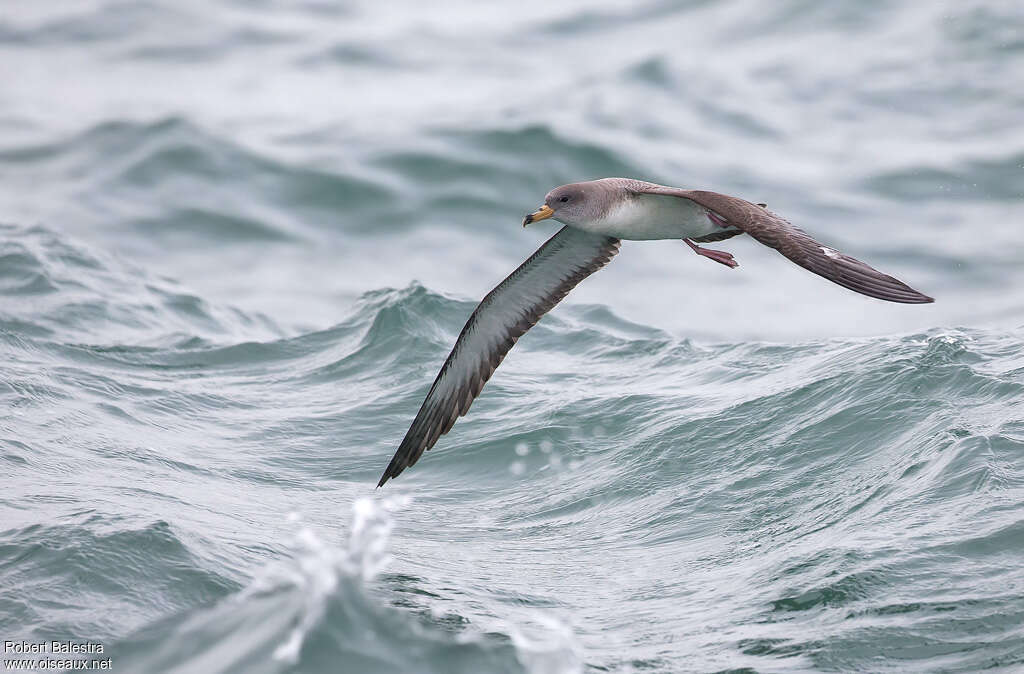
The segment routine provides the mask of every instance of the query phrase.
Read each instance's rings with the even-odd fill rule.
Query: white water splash
[[[411,500],[403,495],[378,500],[363,498],[357,499],[352,505],[352,522],[347,545],[343,550],[325,543],[309,526],[303,526],[297,531],[293,545],[295,550],[294,565],[281,577],[276,578],[301,588],[304,604],[296,624],[285,641],[274,650],[273,658],[291,664],[296,663],[305,637],[321,620],[329,600],[343,576],[368,581],[380,573],[390,561],[391,557],[387,550],[394,523],[391,512],[408,505]],[[301,523],[301,518],[293,512],[288,519]]]
[[[530,615],[532,623],[508,623],[507,628],[516,651],[517,658],[527,671],[533,674],[577,674],[583,671],[582,649],[570,625],[548,613],[537,612]]]

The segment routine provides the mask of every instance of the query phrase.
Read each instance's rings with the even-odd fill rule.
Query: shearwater
[[[467,412],[489,378],[518,339],[585,278],[605,266],[618,252],[621,240],[681,239],[696,253],[734,269],[738,264],[730,253],[697,245],[745,234],[774,249],[793,262],[833,282],[867,296],[893,302],[913,304],[930,303],[934,299],[856,259],[821,243],[765,207],[737,197],[708,191],[681,189],[627,178],[608,178],[559,186],[548,193],[542,206],[524,218],[523,226],[551,217],[565,225],[480,302],[469,318],[400,445],[378,483],[378,488],[413,464]]]

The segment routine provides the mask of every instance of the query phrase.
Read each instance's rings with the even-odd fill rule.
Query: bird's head
[[[595,189],[594,181],[586,183],[576,183],[564,185],[551,190],[546,196],[544,203],[538,210],[525,216],[523,226],[545,219],[552,218],[564,224],[579,224],[582,220],[594,217],[597,213],[592,213],[594,204],[593,193]]]

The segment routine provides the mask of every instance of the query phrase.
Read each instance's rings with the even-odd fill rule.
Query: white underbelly
[[[587,223],[585,229],[621,239],[636,240],[679,239],[705,236],[723,230],[709,219],[704,208],[691,200],[674,196],[642,194],[623,202],[621,206],[612,210],[603,218]]]

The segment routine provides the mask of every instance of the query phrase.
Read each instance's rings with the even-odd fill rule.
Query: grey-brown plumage
[[[459,416],[465,415],[485,384],[517,340],[577,284],[609,262],[619,249],[620,240],[683,239],[696,253],[733,268],[738,264],[728,252],[705,249],[695,244],[723,240],[745,233],[773,248],[797,264],[844,287],[875,298],[902,303],[925,303],[934,301],[895,278],[822,244],[760,204],[718,193],[669,187],[632,179],[610,178],[561,186],[549,192],[542,207],[524,218],[524,225],[552,217],[566,225],[481,301],[467,322],[395,454],[378,482],[378,488],[413,464],[452,428]]]
[[[883,273],[860,261],[821,244],[806,233],[764,207],[736,197],[708,191],[682,189],[653,185],[642,193],[672,196],[688,199],[716,213],[728,224],[750,235],[760,242],[779,251],[784,256],[808,270],[844,287],[874,298],[900,303],[932,303],[934,299],[915,290],[898,279]],[[712,238],[698,238],[693,240],[704,242],[717,240]],[[722,232],[729,237],[737,233]]]
[[[482,388],[517,340],[581,281],[608,263],[619,250],[619,240],[567,227],[563,227],[517,269],[483,299],[468,320],[408,431],[380,480],[378,488],[410,466],[444,434],[450,430],[459,416],[465,415]]]

